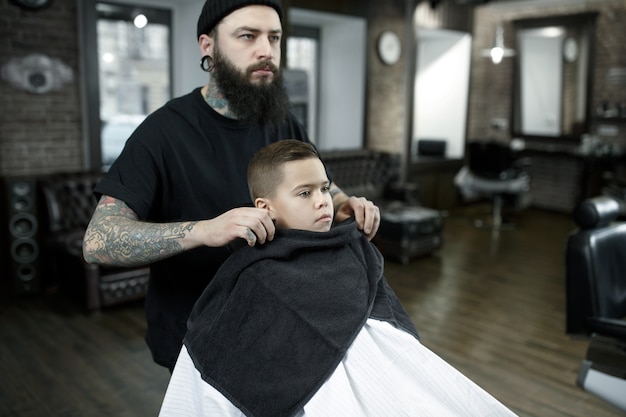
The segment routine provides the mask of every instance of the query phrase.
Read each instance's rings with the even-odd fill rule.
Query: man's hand
[[[363,230],[370,241],[376,234],[380,224],[380,212],[378,207],[371,201],[363,197],[356,197],[352,196],[339,204],[335,216],[335,220],[338,222],[342,222],[350,217],[354,216],[360,230]]]
[[[204,245],[216,247],[226,245],[235,240],[241,238],[245,240],[249,246],[254,246],[256,243],[263,244],[267,241],[273,240],[275,232],[275,226],[267,210],[263,209],[248,207],[242,207],[230,210],[210,220],[199,222],[193,233]]]

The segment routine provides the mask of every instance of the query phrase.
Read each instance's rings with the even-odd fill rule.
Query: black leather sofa
[[[92,311],[145,297],[149,275],[149,267],[123,268],[111,268],[85,263],[82,254],[82,242],[85,231],[97,203],[93,193],[93,188],[103,175],[101,173],[85,172],[70,172],[55,174],[41,178],[39,184],[44,205],[43,257],[50,280],[58,285],[62,291],[70,296],[87,310]]]

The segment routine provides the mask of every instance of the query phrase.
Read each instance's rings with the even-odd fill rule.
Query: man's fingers
[[[370,201],[364,198],[359,198],[359,204],[355,214],[356,221],[361,227],[365,234],[371,239],[377,232],[380,222],[380,215],[379,208]]]
[[[358,226],[367,236],[371,240],[377,232],[380,225],[380,212],[378,207],[372,202],[363,197],[350,197],[348,201],[341,207],[340,211],[351,212],[351,215],[353,215]]]
[[[366,210],[365,221],[363,229],[365,234],[367,235],[370,240],[374,237],[379,227],[380,223],[380,215],[379,208],[372,203],[370,202],[370,206],[366,206]]]
[[[260,211],[258,217],[254,216],[248,220],[249,224],[245,226],[245,230],[243,238],[247,241],[248,245],[253,246],[258,242],[259,244],[263,244],[267,241],[273,240],[275,232],[275,228],[274,224],[266,211]]]
[[[255,245],[257,240],[257,236],[248,228],[246,226],[246,238],[245,238],[249,246],[253,246]]]

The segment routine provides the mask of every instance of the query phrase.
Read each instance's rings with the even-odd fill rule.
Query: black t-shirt
[[[213,218],[235,207],[251,206],[247,185],[247,166],[253,154],[262,147],[278,140],[289,139],[309,140],[303,127],[291,114],[287,121],[277,128],[246,124],[220,115],[205,102],[198,87],[190,94],[174,99],[147,117],[131,136],[121,154],[95,189],[96,195],[109,195],[123,201],[144,221],[163,222],[193,221]],[[227,247],[215,248],[201,247],[150,265],[151,275],[146,302],[148,329],[146,339],[156,362],[167,367],[174,367],[186,329],[187,318],[196,300],[230,252]]]

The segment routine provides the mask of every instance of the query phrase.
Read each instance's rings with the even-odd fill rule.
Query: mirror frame
[[[593,92],[595,44],[596,23],[598,12],[567,15],[558,15],[547,17],[517,19],[512,21],[514,29],[516,50],[520,51],[520,46],[517,34],[519,30],[541,28],[551,26],[574,27],[581,28],[585,33],[589,46],[587,61],[587,81],[585,87],[586,91],[585,116],[580,132],[573,134],[564,134],[553,136],[527,134],[521,131],[521,95],[520,88],[521,80],[520,59],[519,52],[514,58],[514,76],[511,121],[511,137],[529,140],[579,140],[582,135],[590,132],[592,124]],[[563,97],[560,104],[563,108]]]

